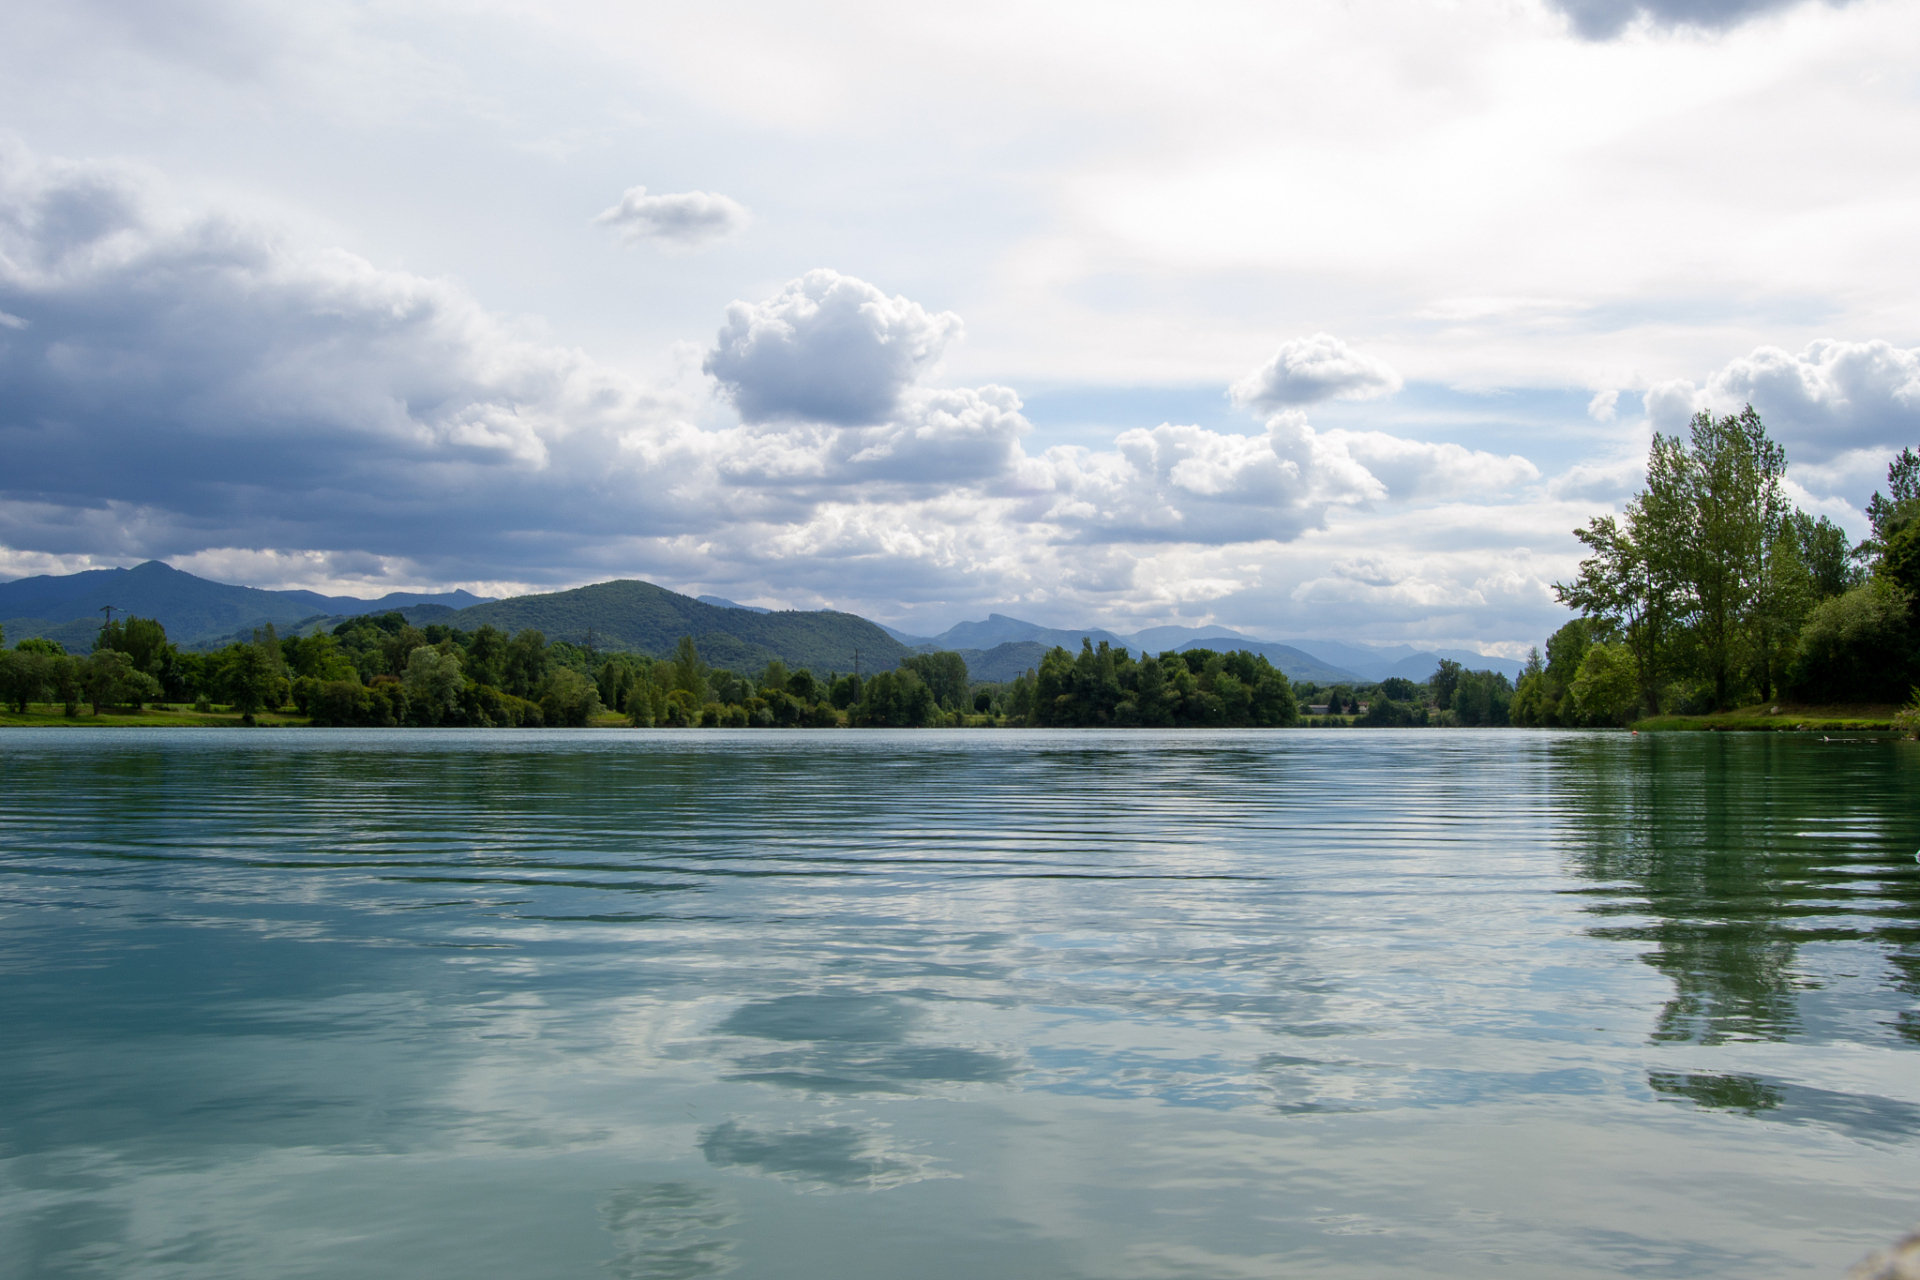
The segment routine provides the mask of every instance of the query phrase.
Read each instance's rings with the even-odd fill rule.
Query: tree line
[[[1297,724],[1301,715],[1289,679],[1263,656],[1242,650],[1224,654],[1201,648],[1136,659],[1125,649],[1085,640],[1077,657],[1058,645],[1046,653],[1037,667],[1014,680],[1004,699],[1008,713],[1023,723],[1045,727],[1279,727]]]
[[[103,709],[136,710],[148,704],[191,703],[202,712],[222,704],[251,724],[259,712],[293,710],[320,726],[578,727],[614,711],[636,726],[819,727],[834,725],[912,727],[959,722],[969,704],[970,680],[964,660],[954,652],[915,655],[896,670],[867,676],[791,670],[779,658],[749,676],[705,664],[692,637],[684,637],[669,659],[625,652],[602,655],[589,644],[549,643],[537,629],[508,634],[486,624],[470,632],[438,624],[415,628],[399,611],[347,620],[328,633],[281,637],[270,625],[216,652],[180,651],[157,621],[138,617],[110,621],[98,634],[92,654],[78,657],[51,640],[30,639],[0,653],[0,699],[22,714],[34,703],[61,705],[70,717],[86,702],[97,716]]]
[[[1920,454],[1904,448],[1887,469],[1887,494],[1875,493],[1866,510],[1872,533],[1855,546],[1835,523],[1794,508],[1783,490],[1787,456],[1750,405],[1738,415],[1696,414],[1686,437],[1655,434],[1649,454],[1646,485],[1618,516],[1597,516],[1575,534],[1590,551],[1572,582],[1555,584],[1556,597],[1580,613],[1531,654],[1510,706],[1514,723],[1533,725],[1621,724],[1649,714],[1699,714],[1781,699],[1820,704],[1885,704],[1903,701],[1920,676]]]
[[[1019,679],[1003,684],[975,684],[958,652],[916,654],[891,672],[817,675],[775,659],[752,675],[707,666],[690,636],[669,657],[597,652],[589,645],[548,641],[536,629],[509,634],[487,625],[470,632],[438,624],[418,628],[394,612],[346,620],[330,632],[280,637],[270,625],[215,652],[181,651],[156,620],[133,617],[107,623],[88,656],[69,655],[55,642],[32,638],[0,653],[0,698],[21,713],[34,703],[61,705],[70,717],[86,702],[95,711],[188,703],[204,713],[221,704],[250,724],[259,713],[293,711],[319,725],[513,727],[584,725],[613,711],[635,726],[786,727],[912,727],[966,723],[970,714],[997,723],[1045,726],[1283,726],[1301,719],[1291,683],[1261,655],[1200,649],[1137,660],[1125,651],[1087,644],[1077,657],[1058,647]]]

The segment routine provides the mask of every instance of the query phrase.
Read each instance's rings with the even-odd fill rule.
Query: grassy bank
[[[177,727],[184,726],[239,727],[241,717],[229,708],[219,706],[208,712],[197,712],[187,707],[158,706],[135,710],[105,708],[96,717],[84,703],[78,715],[69,718],[60,704],[30,704],[27,713],[19,714],[8,708],[0,708],[0,726],[81,727],[128,726]],[[309,721],[303,716],[262,712],[257,714],[256,721],[262,727],[285,726],[305,726]]]
[[[1889,731],[1900,706],[1888,704],[1808,705],[1785,702],[1774,702],[1703,716],[1655,716],[1636,722],[1630,727],[1641,732],[1679,731],[1738,732],[1799,731]]]

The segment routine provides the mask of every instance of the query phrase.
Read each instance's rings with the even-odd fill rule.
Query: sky
[[[9,0],[0,71],[0,578],[161,560],[215,580],[352,595],[457,587],[502,596],[628,576],[772,608],[843,608],[923,635],[995,611],[1057,626],[1226,625],[1265,635],[1461,645],[1518,656],[1568,618],[1551,591],[1579,562],[1573,529],[1631,499],[1650,435],[1752,402],[1788,453],[1793,499],[1857,535],[1890,456],[1920,435],[1920,8],[1890,0],[1485,0],[1229,4],[619,3]]]

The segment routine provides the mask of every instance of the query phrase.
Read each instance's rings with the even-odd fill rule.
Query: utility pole
[[[857,681],[859,678],[860,671],[859,664],[859,650],[856,646],[854,650],[854,673]]]
[[[116,611],[117,606],[109,605],[102,605],[100,610],[106,615],[106,619],[103,625],[110,625],[112,612]]]

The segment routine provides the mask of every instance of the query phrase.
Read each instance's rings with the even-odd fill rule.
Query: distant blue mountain
[[[701,595],[694,598],[699,602],[717,607],[741,610],[754,613],[765,614],[773,612],[767,608],[745,605],[714,595]]]
[[[70,647],[86,648],[108,605],[120,616],[131,614],[158,620],[173,640],[187,646],[228,638],[236,632],[270,623],[283,628],[318,615],[356,616],[430,603],[461,609],[487,600],[464,591],[438,593],[394,592],[374,600],[304,591],[272,591],[212,582],[153,560],[131,568],[84,571],[74,575],[40,576],[0,583],[0,614],[9,644],[32,635],[50,635]]]
[[[1338,684],[1359,680],[1355,673],[1326,663],[1292,646],[1262,641],[1213,638],[1190,641],[1177,647],[1180,653],[1195,649],[1213,649],[1219,651],[1245,650],[1263,656],[1291,680],[1308,681],[1319,684]]]
[[[1524,665],[1515,660],[1454,648],[1421,649],[1409,644],[1381,645],[1322,639],[1265,640],[1233,628],[1161,626],[1130,634],[1101,629],[1055,628],[992,612],[984,621],[960,623],[928,639],[885,628],[896,639],[915,648],[986,652],[1003,645],[1034,643],[1077,650],[1084,638],[1096,644],[1103,641],[1137,655],[1195,648],[1244,649],[1263,654],[1290,677],[1324,684],[1362,681],[1370,683],[1397,675],[1420,683],[1432,675],[1442,658],[1449,658],[1472,670],[1495,670],[1517,679]]]
[[[1525,666],[1521,661],[1455,648],[1420,649],[1408,644],[1376,645],[1332,640],[1300,638],[1281,641],[1328,663],[1344,668],[1370,682],[1398,676],[1420,682],[1432,675],[1442,658],[1452,659],[1470,670],[1493,670],[1516,680]]]

